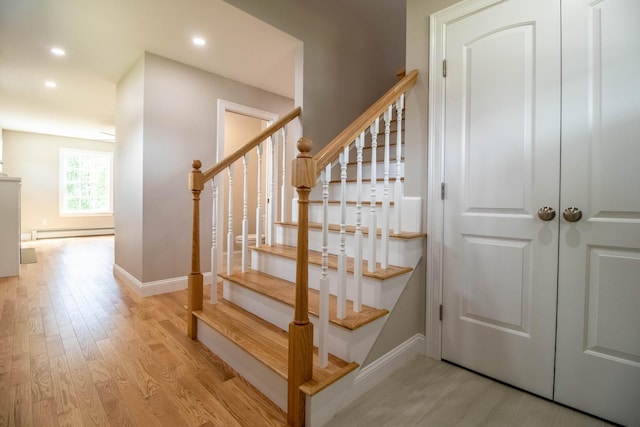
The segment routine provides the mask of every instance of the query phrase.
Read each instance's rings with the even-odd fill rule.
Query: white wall
[[[217,98],[282,115],[294,108],[292,100],[161,57],[146,52],[144,57],[142,66],[143,108],[141,125],[142,148],[129,151],[125,148],[119,148],[117,160],[139,168],[141,175],[130,178],[121,167],[116,170],[116,180],[128,180],[122,191],[128,191],[127,185],[134,185],[134,192],[141,195],[134,200],[119,197],[118,214],[121,208],[137,213],[137,203],[141,203],[141,229],[133,229],[137,220],[125,229],[116,228],[116,264],[121,267],[127,264],[124,255],[142,258],[141,272],[126,271],[143,283],[187,276],[190,268],[192,207],[191,195],[187,186],[187,177],[194,159],[202,160],[203,170],[213,166],[216,152],[217,119]],[[208,184],[201,196],[201,268],[203,272],[210,271],[209,253],[212,235],[208,225],[211,212],[211,192]],[[126,79],[118,84],[118,97],[139,97],[137,86],[130,87],[132,94],[127,94]],[[135,241],[118,242],[119,236],[127,232],[139,233],[142,244],[138,247]],[[130,141],[120,140],[123,120],[116,122],[117,143],[138,144],[135,137]],[[123,106],[118,102],[118,117],[127,117],[126,112],[119,109]],[[142,161],[135,164],[141,151]],[[119,206],[126,203],[134,206]]]
[[[10,176],[22,178],[21,200],[21,226],[23,234],[30,234],[32,230],[60,229],[73,228],[102,228],[114,226],[114,220],[112,215],[91,216],[61,216],[59,210],[60,148],[68,148],[110,152],[114,152],[114,143],[14,131],[4,129],[2,133],[3,141],[3,172]]]

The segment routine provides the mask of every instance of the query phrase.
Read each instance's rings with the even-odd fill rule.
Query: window
[[[112,214],[112,152],[103,152],[61,149],[60,154],[60,168],[61,172],[60,189],[60,214],[77,215]]]

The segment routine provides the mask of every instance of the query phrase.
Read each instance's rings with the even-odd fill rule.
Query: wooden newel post
[[[296,281],[296,298],[294,319],[289,326],[288,381],[288,423],[292,426],[305,426],[305,396],[300,390],[300,386],[312,378],[313,354],[313,324],[309,322],[308,311],[308,208],[309,194],[316,182],[316,173],[315,162],[310,153],[312,146],[312,141],[301,137],[297,146],[300,153],[292,163],[292,185],[296,188],[298,195],[298,229],[297,252]]]
[[[192,238],[191,271],[188,278],[188,335],[192,340],[197,337],[197,322],[193,312],[197,310],[201,310],[203,306],[203,275],[200,269],[200,251],[199,208],[200,194],[204,187],[203,176],[200,170],[202,163],[198,160],[194,160],[192,163],[193,170],[189,173],[189,188],[193,196],[193,213]]]

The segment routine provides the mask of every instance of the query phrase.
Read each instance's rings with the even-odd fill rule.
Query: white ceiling
[[[116,84],[141,56],[146,51],[282,95],[293,98],[294,50],[300,41],[219,0],[0,0],[0,128],[91,139],[108,139],[114,130]],[[190,40],[197,35],[207,39],[207,46],[195,47]],[[55,46],[66,49],[65,57],[56,57],[48,51]],[[45,80],[54,80],[58,85],[55,89],[45,88]]]

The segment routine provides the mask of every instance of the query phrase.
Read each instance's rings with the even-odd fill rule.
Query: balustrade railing
[[[362,311],[363,287],[363,267],[366,258],[367,272],[375,272],[378,266],[386,269],[389,263],[389,237],[402,231],[401,212],[403,179],[402,158],[402,122],[405,92],[413,86],[417,79],[417,70],[409,73],[349,126],[314,156],[310,156],[311,142],[302,138],[298,143],[299,156],[293,162],[290,172],[291,180],[298,194],[298,236],[294,319],[289,328],[289,424],[300,425],[304,423],[304,397],[298,387],[311,378],[313,341],[313,327],[308,318],[308,224],[309,194],[317,179],[316,170],[320,173],[319,179],[322,184],[322,235],[319,320],[318,363],[325,367],[328,359],[329,291],[330,287],[328,270],[330,254],[337,254],[336,314],[339,319],[347,317],[347,297],[351,294],[354,312]],[[204,173],[200,171],[200,161],[194,161],[188,184],[193,194],[193,226],[192,265],[189,277],[188,333],[191,338],[196,338],[196,319],[192,312],[202,309],[202,293],[203,279],[199,262],[199,197],[205,183],[212,178],[213,210],[211,251],[213,283],[217,281],[217,264],[220,254],[218,231],[216,225],[221,194],[218,174],[225,170],[229,171],[229,194],[233,194],[233,168],[236,161],[243,158],[242,272],[246,271],[248,260],[246,253],[249,234],[247,212],[247,185],[248,153],[255,148],[257,155],[258,185],[256,215],[256,246],[261,244],[262,234],[266,235],[266,244],[275,244],[274,222],[279,220],[284,222],[287,203],[286,132],[284,126],[301,113],[297,108],[267,128],[251,141]],[[339,240],[335,249],[329,246],[329,183],[333,175],[339,176]],[[351,152],[355,153],[355,227],[348,226],[349,185],[348,174]],[[227,273],[232,273],[234,240],[233,229],[233,203],[229,202],[227,224]],[[368,200],[369,215],[363,215],[363,197],[365,190],[363,179],[364,152],[366,141],[371,154],[368,162],[370,182]],[[267,143],[268,160],[265,188],[266,202],[264,210],[265,224],[262,224],[263,208],[262,183],[263,143]],[[395,169],[393,178],[391,171],[391,125],[395,119],[396,126]],[[382,121],[384,139],[382,169],[377,166],[380,126]],[[351,249],[353,256],[353,289],[348,289],[347,273],[348,265],[347,258]],[[352,234],[353,248],[347,247],[348,234]],[[364,247],[364,234],[368,234],[368,246]],[[214,286],[211,301],[216,303]],[[280,185],[277,191],[276,177],[280,177]],[[377,183],[382,176],[382,189]],[[381,229],[378,241],[378,225]]]
[[[238,160],[243,159],[243,190],[242,235],[241,239],[242,251],[241,269],[245,272],[248,262],[247,250],[249,230],[248,217],[248,180],[247,176],[248,160],[248,153],[255,149],[258,157],[256,225],[256,244],[260,245],[263,232],[261,223],[262,219],[262,145],[265,140],[269,141],[271,152],[271,158],[275,165],[279,162],[274,159],[276,153],[273,135],[283,129],[290,122],[300,115],[301,109],[298,107],[270,125],[258,135],[205,172],[200,171],[201,162],[195,159],[192,165],[193,169],[189,176],[189,188],[193,196],[192,252],[191,270],[188,279],[188,334],[192,339],[197,337],[196,319],[192,312],[202,309],[203,289],[203,275],[200,265],[200,214],[199,210],[200,196],[205,184],[211,180],[212,184],[211,257],[212,290],[211,301],[214,305],[218,301],[216,290],[219,260],[222,255],[218,235],[223,231],[218,229],[219,210],[221,194],[221,173],[226,170],[228,174],[228,208],[226,242],[227,247],[226,268],[227,275],[232,273],[235,265],[233,256],[235,241],[233,229],[234,217],[233,188],[234,184],[234,166]],[[267,229],[271,228],[277,214],[271,211],[275,179],[273,175],[282,168],[271,166],[267,189],[270,199],[268,204]]]
[[[403,177],[402,160],[402,116],[405,92],[414,85],[417,78],[417,71],[412,71],[399,82],[314,157],[315,166],[320,173],[320,182],[322,186],[322,255],[321,274],[318,286],[320,296],[318,346],[318,363],[325,367],[328,356],[328,308],[323,307],[330,287],[327,269],[329,254],[337,254],[336,317],[343,320],[347,314],[347,294],[352,295],[353,312],[362,312],[363,296],[363,267],[366,263],[368,273],[376,272],[378,267],[385,269],[389,266],[389,238],[392,230],[397,235],[401,230],[401,208]],[[348,293],[347,284],[347,206],[349,202],[348,173],[350,153],[355,150],[355,193],[350,196],[355,198],[355,221],[352,239],[353,270],[352,289]],[[339,195],[339,244],[335,247],[329,247],[329,214],[328,210],[329,184],[332,175],[339,176],[340,190]],[[393,215],[394,220],[392,225],[390,169],[391,156],[391,125],[394,121],[395,111],[396,139]],[[378,157],[380,126],[381,121],[384,127],[384,138],[382,167],[379,166]],[[369,186],[365,189],[364,178],[365,163],[368,168]],[[367,160],[364,155],[365,144],[370,154]],[[381,189],[377,182],[381,175],[383,183]],[[368,234],[365,254],[364,233]],[[307,232],[298,225],[298,233]],[[298,247],[298,258],[302,250],[308,249]],[[334,166],[338,173],[332,174]],[[368,216],[364,211],[368,206]]]

